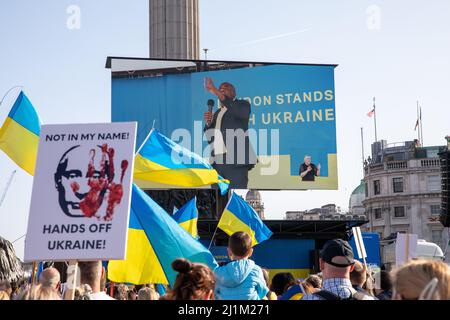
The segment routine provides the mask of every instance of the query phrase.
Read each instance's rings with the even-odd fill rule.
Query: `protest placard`
[[[412,259],[417,258],[417,248],[418,234],[398,233],[397,235],[395,251],[396,261],[397,266],[401,265],[407,262]]]
[[[124,122],[122,123],[49,125],[42,125],[41,130],[36,168],[33,185],[25,247],[25,261],[73,260],[124,259],[125,255],[131,195],[131,189],[135,146],[136,122]]]

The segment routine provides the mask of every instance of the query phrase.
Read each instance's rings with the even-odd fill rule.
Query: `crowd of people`
[[[105,271],[101,261],[79,262],[80,284],[73,292],[74,300],[259,300],[276,300],[285,299],[298,300],[450,300],[450,267],[441,261],[429,260],[413,260],[389,272],[384,270],[376,274],[371,273],[363,263],[355,259],[352,249],[346,240],[337,239],[326,242],[320,254],[320,274],[310,274],[306,279],[296,279],[290,272],[276,273],[270,281],[269,271],[255,264],[250,258],[253,252],[251,236],[244,232],[238,232],[229,237],[228,254],[231,261],[213,270],[203,264],[191,262],[185,259],[176,259],[172,264],[172,268],[178,273],[174,285],[160,293],[154,284],[141,285],[111,284],[107,287]],[[0,300],[14,299],[19,300],[57,300],[68,299],[67,287],[61,284],[59,271],[52,266],[42,271],[37,283],[14,286],[7,282],[0,282]],[[289,296],[289,292],[296,293]]]

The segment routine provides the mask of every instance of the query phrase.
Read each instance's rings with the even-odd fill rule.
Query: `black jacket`
[[[234,145],[234,156],[228,160],[226,154],[216,156],[213,149],[211,155],[215,157],[217,162],[218,157],[220,157],[223,164],[232,164],[240,166],[247,166],[252,167],[257,163],[256,155],[250,143],[247,131],[251,112],[251,107],[249,102],[245,100],[225,98],[221,103],[228,109],[222,117],[221,127],[221,131],[227,153],[231,152],[230,148],[227,144],[227,130],[232,130]],[[214,113],[211,123],[206,125],[204,128],[208,142],[212,145],[214,138],[214,132],[206,130],[215,128],[217,119],[220,109],[217,109]],[[239,141],[244,141],[244,151],[242,148],[238,148]],[[242,131],[234,131],[237,129],[242,129]],[[242,153],[245,151],[244,156]]]

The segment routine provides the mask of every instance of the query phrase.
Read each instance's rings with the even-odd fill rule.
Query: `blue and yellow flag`
[[[211,165],[198,155],[177,144],[160,133],[155,129],[153,129],[137,153],[135,158],[134,171],[134,179],[181,187],[199,187],[214,184],[218,184],[221,191],[222,195],[226,193],[229,185],[229,181],[221,177]]]
[[[20,167],[33,176],[36,162],[40,131],[40,121],[37,113],[33,106],[25,94],[21,91],[0,130],[0,148]]]
[[[282,295],[277,299],[280,300],[299,300],[303,297],[304,293],[302,289],[301,285],[297,284],[292,286]]]
[[[241,231],[248,233],[252,238],[252,244],[253,246],[271,237],[272,233],[269,228],[265,225],[252,207],[241,197],[233,192],[233,193],[222,215],[218,224],[218,228],[222,229],[226,234],[231,235],[236,232]]]
[[[178,224],[195,238],[199,239],[197,226],[198,218],[198,212],[196,204],[196,197],[192,199],[175,212],[177,213],[172,216]]]
[[[172,217],[166,212],[143,191],[133,183],[132,191],[131,208],[128,234],[126,260],[111,260],[108,265],[108,277],[111,281],[138,284],[157,283],[173,285],[177,274],[171,267],[171,263],[178,258],[186,258],[192,262],[203,263],[207,265],[213,270],[218,266],[212,254],[198,241],[193,238],[187,231],[180,227]]]

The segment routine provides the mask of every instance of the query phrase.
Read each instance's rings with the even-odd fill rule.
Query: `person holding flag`
[[[252,243],[252,239],[246,232],[236,232],[230,237],[228,247],[228,254],[232,261],[225,265],[220,267],[215,270],[216,282],[216,298],[220,300],[263,300],[269,291],[265,281],[262,269],[249,259],[253,252]]]

